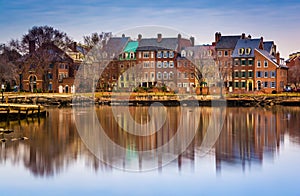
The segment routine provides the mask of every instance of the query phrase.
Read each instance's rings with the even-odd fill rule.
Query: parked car
[[[291,87],[290,86],[286,86],[283,90],[283,92],[292,92],[293,91]]]

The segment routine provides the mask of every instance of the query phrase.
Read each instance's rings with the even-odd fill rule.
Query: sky
[[[49,1],[27,0],[0,0],[0,43],[6,43],[13,38],[21,38],[28,30],[34,26],[48,25],[67,33],[70,37],[79,42],[83,42],[82,35],[89,35],[94,32],[112,32],[117,35],[125,32],[132,36],[136,37],[139,32],[127,31],[135,29],[140,31],[142,26],[152,26],[173,29],[188,36],[195,36],[197,44],[208,44],[214,41],[214,36],[215,32],[220,32],[224,35],[239,35],[243,33],[249,34],[254,38],[264,37],[264,40],[274,40],[282,57],[287,58],[290,53],[300,51],[300,27],[299,23],[300,19],[300,0],[234,0],[230,1],[204,0],[200,1],[190,0],[183,0],[179,1],[175,0],[144,1],[136,0],[119,1],[111,0],[53,0]],[[152,37],[156,37],[156,33],[161,33],[159,28],[154,28]],[[163,36],[174,36],[170,32],[164,31]]]

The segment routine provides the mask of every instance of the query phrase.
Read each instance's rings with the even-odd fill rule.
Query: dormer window
[[[163,52],[159,51],[157,53],[157,58],[161,58],[162,57],[162,53]]]
[[[164,51],[163,54],[163,58],[168,58],[168,51]]]
[[[174,57],[174,53],[175,52],[171,51],[169,53],[169,58],[173,58]]]
[[[251,51],[251,48],[247,48],[245,53],[246,55],[250,55]]]
[[[186,51],[184,50],[182,50],[181,55],[182,57],[186,57]]]
[[[244,50],[246,49],[243,48],[239,48],[238,53],[239,55],[243,55],[244,54]]]
[[[133,59],[134,57],[134,53],[132,51],[130,54],[130,59]]]
[[[193,55],[193,51],[189,51],[189,52],[188,56],[192,57]]]

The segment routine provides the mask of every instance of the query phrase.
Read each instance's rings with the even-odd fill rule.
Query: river
[[[260,195],[264,194],[273,195],[299,195],[300,173],[300,107],[245,108],[239,107],[224,108],[208,107],[191,108],[187,107],[150,107],[101,106],[86,109],[82,108],[75,110],[68,108],[48,108],[48,118],[30,119],[18,122],[1,122],[0,127],[14,129],[13,133],[0,135],[7,142],[0,142],[0,195],[158,195]]]

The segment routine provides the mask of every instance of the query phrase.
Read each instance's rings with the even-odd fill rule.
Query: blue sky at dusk
[[[296,0],[277,1],[273,0],[260,1],[256,0],[248,1],[242,0],[225,1],[207,0],[195,2],[191,0],[179,1],[174,0],[146,1],[133,0],[125,1],[103,1],[89,0],[75,1],[63,0],[41,1],[34,0],[14,1],[10,1],[0,0],[0,43],[5,43],[13,38],[19,38],[29,30],[32,26],[47,25],[52,26],[62,31],[66,32],[69,36],[78,41],[82,41],[82,36],[93,32],[112,31],[113,33],[137,26],[150,25],[155,25],[171,27],[190,35],[195,36],[197,43],[201,44],[213,42],[214,34],[217,30],[224,35],[229,34],[240,34],[244,32],[253,36],[251,37],[259,37],[263,36],[265,40],[274,40],[283,57],[287,57],[290,52],[300,51],[300,28],[299,24],[300,18],[300,2]]]

